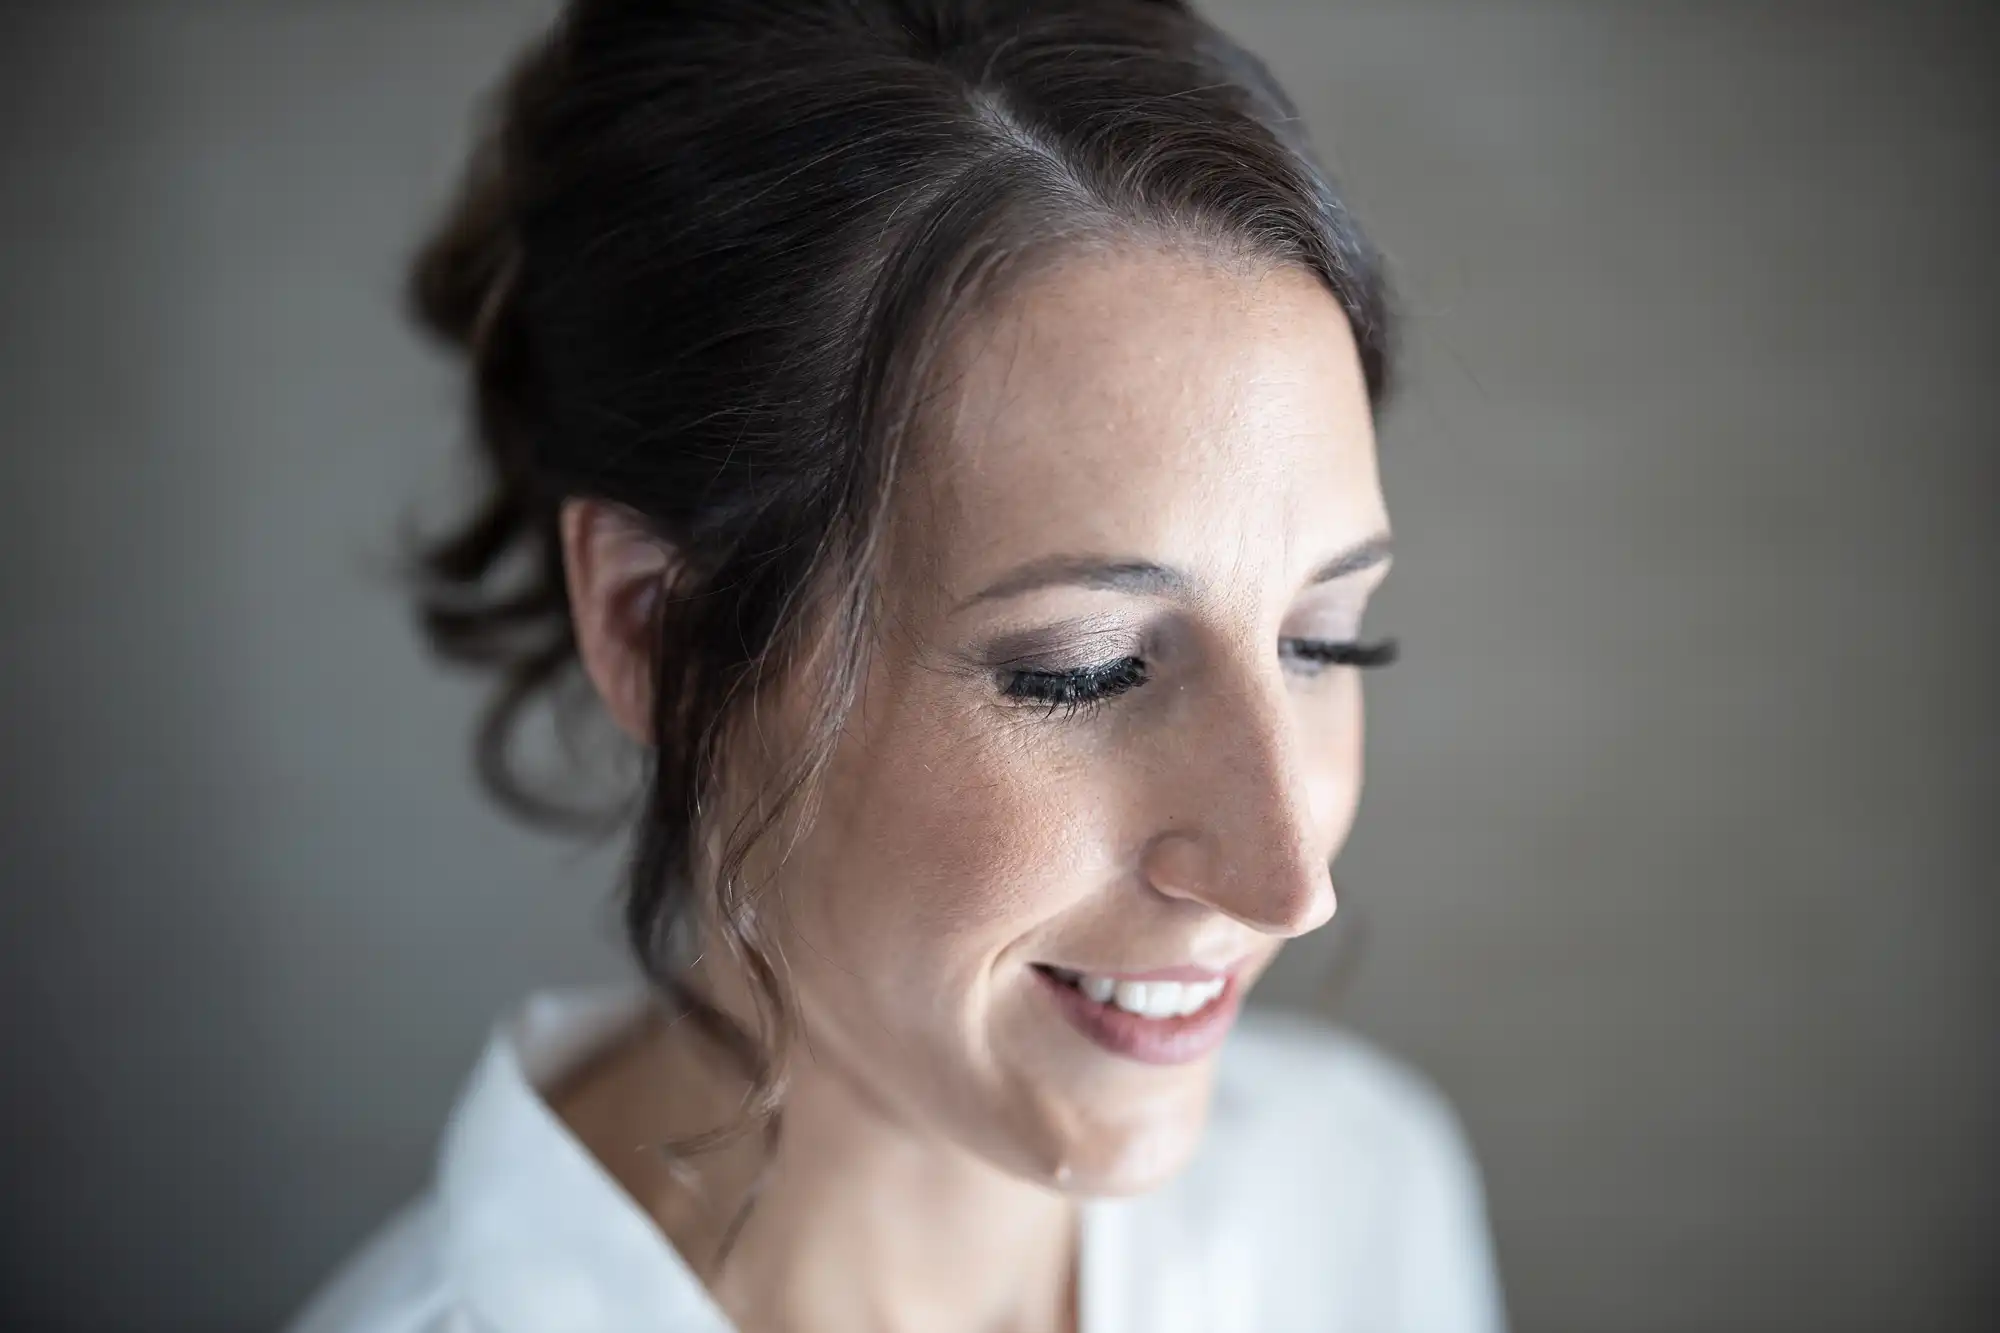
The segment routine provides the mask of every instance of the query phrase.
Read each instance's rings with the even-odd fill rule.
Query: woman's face
[[[955,1142],[1008,1171],[1088,1194],[1149,1188],[1185,1161],[1205,1120],[1218,1043],[1242,995],[1286,940],[1323,925],[1335,909],[1328,867],[1349,831],[1361,783],[1362,703],[1358,671],[1340,661],[1386,568],[1387,522],[1366,392],[1351,332],[1336,299],[1303,270],[1248,271],[1173,252],[1080,254],[1043,270],[958,340],[946,436],[927,452],[893,536],[886,634],[835,758],[816,823],[778,870],[784,950],[807,1027],[800,1055],[910,1133]],[[1173,990],[1143,977],[1179,973]]]

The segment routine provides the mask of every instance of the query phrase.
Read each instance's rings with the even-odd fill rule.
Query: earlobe
[[[579,656],[606,710],[621,729],[642,745],[651,744],[652,622],[664,584],[674,562],[673,550],[631,510],[599,499],[573,498],[563,502],[559,518],[566,584]]]

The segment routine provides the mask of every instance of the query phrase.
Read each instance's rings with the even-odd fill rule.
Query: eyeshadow
[[[1111,656],[1137,653],[1142,637],[1128,623],[1107,624],[1100,620],[1072,620],[1001,633],[984,643],[979,655],[984,664],[993,667],[1016,667],[1029,664],[1048,668],[1092,666]]]

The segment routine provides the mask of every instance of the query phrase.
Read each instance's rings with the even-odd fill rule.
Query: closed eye
[[[1399,654],[1399,643],[1392,637],[1370,643],[1293,638],[1281,638],[1280,643],[1281,651],[1295,659],[1319,667],[1336,665],[1372,669],[1389,665],[1396,661]]]
[[[1023,669],[1001,672],[1001,693],[1008,698],[1043,706],[1051,717],[1060,712],[1067,717],[1097,707],[1147,682],[1148,668],[1143,658],[1128,655],[1099,665],[1057,670]],[[1303,665],[1310,675],[1332,665],[1372,669],[1386,666],[1397,660],[1400,645],[1392,638],[1369,643],[1288,637],[1280,639],[1280,653]]]
[[[1063,670],[1017,670],[1003,673],[1002,693],[1009,697],[1046,705],[1050,716],[1061,710],[1066,716],[1097,706],[1146,682],[1147,672],[1145,661],[1137,656],[1126,656],[1101,665]]]

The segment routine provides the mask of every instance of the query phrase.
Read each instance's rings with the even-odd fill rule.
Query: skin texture
[[[814,823],[774,873],[785,958],[806,1024],[778,1156],[748,1228],[711,1290],[743,1328],[1068,1328],[1073,1322],[1074,1197],[1143,1191],[1167,1179],[1196,1147],[1207,1113],[1216,1059],[1159,1067],[1108,1054],[1067,1025],[1031,963],[1104,973],[1242,961],[1249,981],[1288,939],[1325,924],[1335,907],[1328,866],[1349,833],[1361,785],[1362,705],[1358,671],[1288,654],[1281,639],[1357,641],[1388,529],[1366,388],[1343,311],[1311,274],[1135,245],[1082,251],[1036,270],[955,340],[939,430],[906,482],[891,538],[886,628]],[[717,1154],[693,1188],[638,1148],[716,1123],[734,1111],[726,1076],[671,1028],[655,1025],[580,1074],[556,1108],[697,1267],[754,1167],[751,1145]],[[584,662],[614,718],[642,738],[648,713],[637,613],[668,556],[608,506],[573,500],[563,513],[566,555]],[[987,600],[974,596],[1025,565],[1068,554],[1150,561],[1182,571],[1184,587],[1145,590],[1059,585]],[[1097,666],[1131,655],[1145,660],[1145,683],[1074,715],[1002,693],[1008,670]],[[1358,549],[1361,567],[1316,584],[1314,570]],[[789,711],[781,700],[764,722],[781,743]],[[733,980],[710,961],[706,977],[727,1000]]]

